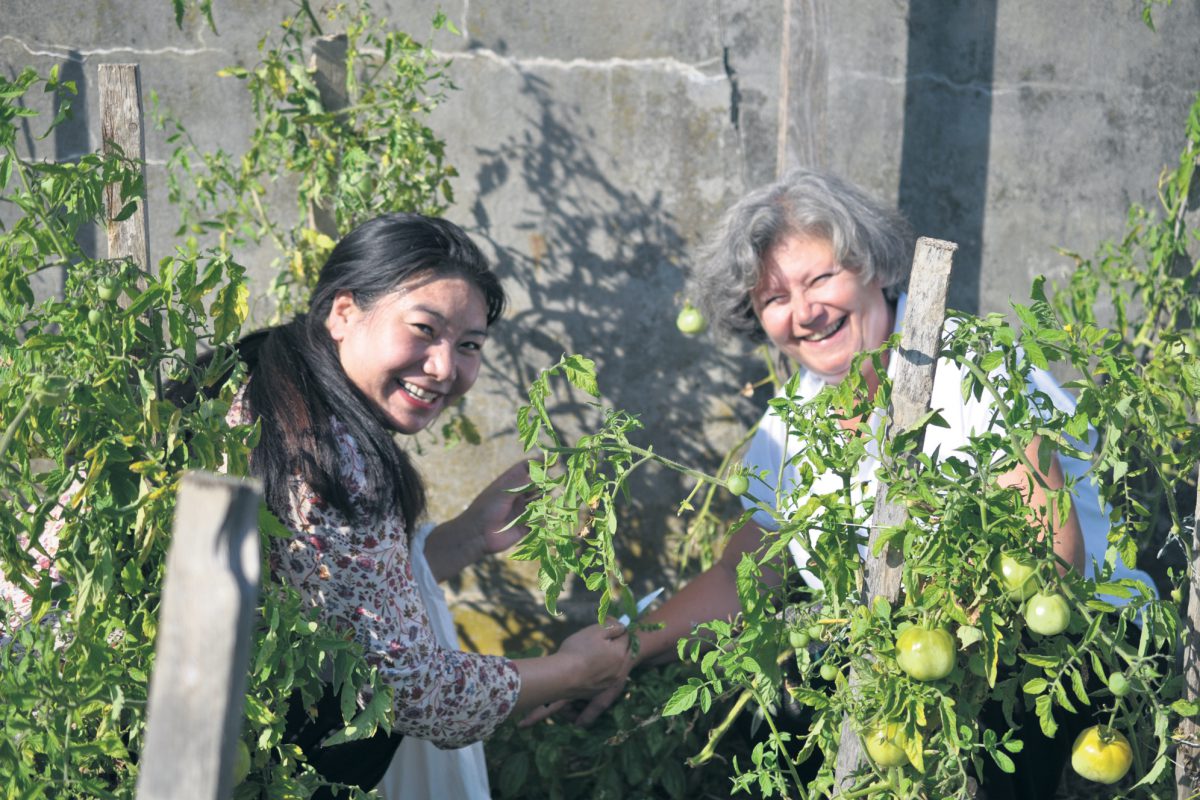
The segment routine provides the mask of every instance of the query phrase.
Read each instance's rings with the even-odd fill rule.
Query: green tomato
[[[948,631],[942,628],[927,628],[914,626],[904,630],[896,639],[897,663],[902,670],[916,681],[934,681],[946,677],[953,669],[956,657],[954,639]]]
[[[103,319],[103,314],[97,309],[94,308],[89,310],[87,316],[88,323],[93,327],[99,325]]]
[[[100,283],[98,289],[98,294],[101,300],[107,301],[111,301],[118,295],[120,287],[116,279],[112,278],[105,278]]]
[[[1065,597],[1061,594],[1056,592],[1050,593],[1039,592],[1029,599],[1024,612],[1026,623],[1033,632],[1047,636],[1059,634],[1066,629],[1070,621],[1071,613],[1070,607]]]
[[[906,741],[902,727],[896,723],[888,723],[884,725],[873,726],[864,733],[864,740],[867,752],[872,761],[882,769],[903,766],[910,762],[904,748]]]
[[[800,650],[807,647],[810,642],[810,637],[805,631],[791,631],[789,634],[789,644],[793,649]]]
[[[251,756],[247,744],[242,740],[238,740],[236,748],[234,766],[233,764],[232,782],[235,786],[241,784],[248,776],[251,766]]]
[[[812,639],[816,640],[820,640],[824,633],[824,627],[819,624],[815,623],[807,627],[807,632]]]
[[[735,473],[726,479],[726,486],[731,493],[738,496],[745,494],[748,490],[749,486],[749,482],[747,476],[742,473]]]
[[[840,672],[836,665],[826,662],[820,668],[819,673],[821,678],[827,682],[831,682],[835,681]]]
[[[993,575],[1007,596],[1015,600],[1022,601],[1026,600],[1037,590],[1036,571],[1036,564],[1028,554],[1018,554],[1002,553],[993,560]]]
[[[1105,725],[1096,725],[1082,731],[1072,745],[1071,766],[1080,775],[1089,780],[1104,784],[1112,784],[1124,777],[1129,770],[1132,763],[1132,749],[1126,737],[1115,729]]]
[[[1114,696],[1119,697],[1124,697],[1130,692],[1130,685],[1128,679],[1123,673],[1117,672],[1109,676],[1108,687]]]
[[[677,327],[679,331],[687,335],[696,335],[705,331],[707,327],[707,321],[701,312],[689,303],[685,303],[684,307],[679,313],[676,320]]]

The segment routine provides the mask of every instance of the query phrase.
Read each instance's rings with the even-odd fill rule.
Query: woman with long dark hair
[[[510,547],[527,531],[506,525],[523,510],[522,496],[511,491],[528,481],[523,463],[509,469],[481,493],[462,514],[416,542],[411,538],[426,507],[422,480],[393,436],[419,432],[474,385],[489,330],[504,310],[505,296],[485,257],[464,232],[448,221],[411,214],[388,214],[361,225],[339,242],[323,267],[307,311],[289,323],[245,339],[241,349],[250,377],[229,411],[232,423],[260,422],[261,435],[251,454],[251,471],[263,481],[267,504],[294,535],[274,542],[270,558],[274,577],[290,583],[330,626],[353,635],[394,695],[395,728],[370,739],[326,748],[322,740],[343,726],[332,691],[312,715],[299,703],[292,704],[287,735],[329,781],[371,788],[380,780],[402,735],[428,740],[443,748],[456,748],[487,737],[504,719],[556,699],[587,696],[613,683],[623,664],[628,640],[620,625],[592,626],[573,635],[551,656],[517,660],[463,652],[439,643],[413,576],[424,560],[435,578],[443,580],[484,556]]]

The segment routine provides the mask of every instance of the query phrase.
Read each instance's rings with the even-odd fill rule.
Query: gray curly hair
[[[689,281],[689,294],[717,332],[745,334],[756,342],[766,338],[751,305],[750,294],[762,275],[766,254],[788,236],[818,237],[831,243],[837,262],[859,275],[864,283],[878,280],[888,301],[894,302],[908,283],[914,239],[906,221],[896,212],[883,207],[857,187],[833,175],[806,169],[792,169],[775,182],[752,191],[726,211],[711,237],[700,250]]]

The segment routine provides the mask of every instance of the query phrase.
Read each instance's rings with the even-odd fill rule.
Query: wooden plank
[[[891,357],[900,359],[894,368],[891,402],[885,436],[890,440],[895,433],[908,429],[928,410],[932,391],[936,362],[945,315],[945,306],[953,254],[958,247],[955,243],[922,237],[917,242],[898,352]],[[899,597],[902,573],[902,557],[898,551],[888,546],[878,558],[869,554],[864,565],[866,579],[863,600],[868,605],[878,596],[892,603]],[[835,775],[839,785],[845,787],[853,774],[863,762],[865,752],[861,739],[847,718],[842,727]],[[877,499],[869,541],[871,554],[883,529],[903,524],[907,517],[907,508],[903,503],[886,500],[886,486],[879,482],[875,495]],[[853,672],[850,677],[851,686],[857,681]]]
[[[237,739],[240,735],[248,664],[252,641],[252,621],[258,595],[261,562],[257,526],[260,491],[258,483],[204,473],[188,473],[182,480],[168,558],[149,699],[145,749],[142,753],[137,790],[137,800],[223,800],[230,796]]]
[[[1182,662],[1184,685],[1184,699],[1193,702],[1200,702],[1200,492],[1198,492],[1194,518],[1192,551],[1189,586],[1188,611],[1184,621]],[[1189,717],[1181,720],[1177,732],[1176,772],[1177,798],[1183,800],[1196,797],[1200,790],[1200,727],[1195,718]],[[1196,478],[1200,486],[1200,472]]]
[[[345,33],[319,37],[313,44],[309,66],[314,72],[314,81],[318,89],[323,108],[328,112],[340,111],[348,105],[346,60],[348,41]],[[309,202],[309,226],[336,241],[339,237],[335,214],[327,203]]]
[[[142,105],[140,91],[139,67],[135,64],[101,64],[99,68],[99,100],[101,112],[101,131],[103,152],[108,155],[118,151],[141,164],[143,181],[145,177],[145,147]],[[129,258],[141,268],[146,270],[148,263],[148,218],[144,191],[136,210],[130,217],[117,223],[114,219],[123,207],[119,185],[113,184],[105,187],[109,257],[113,259]],[[139,288],[145,289],[144,282]]]

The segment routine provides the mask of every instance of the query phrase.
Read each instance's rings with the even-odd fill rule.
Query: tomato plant
[[[281,35],[264,37],[259,47],[260,61],[247,67],[232,65],[218,74],[240,84],[250,100],[256,124],[245,152],[198,152],[182,120],[163,110],[157,120],[175,147],[168,161],[168,189],[187,230],[193,234],[216,233],[220,245],[231,250],[267,243],[276,253],[271,291],[276,319],[285,319],[305,309],[308,293],[337,236],[386,211],[413,211],[438,216],[454,198],[450,180],[458,173],[445,159],[445,144],[428,125],[428,117],[453,87],[445,73],[446,61],[407,33],[390,28],[365,6],[355,9],[344,4],[315,9],[305,0],[280,29]],[[306,50],[315,38],[325,35],[322,24],[342,28],[346,33],[344,109],[335,115],[325,108]],[[270,187],[285,176],[297,183],[292,217],[272,208]],[[313,228],[312,209],[324,209],[335,230]],[[440,12],[433,19],[434,30],[453,27]]]
[[[781,382],[768,410],[802,446],[787,454],[788,484],[762,465],[764,484],[781,487],[767,503],[744,497],[742,515],[706,527],[716,543],[755,516],[763,529],[761,549],[742,557],[735,574],[739,614],[700,625],[676,652],[701,670],[676,689],[663,714],[693,713],[735,694],[766,731],[752,758],[735,762],[732,788],[761,796],[815,797],[847,796],[965,798],[988,765],[1011,773],[1050,738],[1100,719],[1123,735],[1138,765],[1127,794],[1144,798],[1167,796],[1173,722],[1200,709],[1183,700],[1173,652],[1181,625],[1177,603],[1159,601],[1184,580],[1182,570],[1158,587],[1118,572],[1169,543],[1187,558],[1190,501],[1200,448],[1195,422],[1200,391],[1200,315],[1194,218],[1196,153],[1200,148],[1200,97],[1187,120],[1185,152],[1158,186],[1163,214],[1134,208],[1124,238],[1098,248],[1095,259],[1078,257],[1069,280],[1056,288],[1040,278],[1006,314],[957,315],[938,356],[963,372],[962,394],[991,408],[995,423],[956,452],[924,453],[921,437],[944,423],[935,414],[890,438],[865,421],[888,415],[888,380],[872,395],[853,366],[844,382],[801,400],[796,377]],[[680,511],[692,512],[691,498],[731,473],[728,459],[710,473],[665,459],[668,443],[642,443],[639,420],[598,403],[599,428],[572,441],[555,431],[545,405],[554,377],[601,397],[584,357],[570,355],[535,381],[517,423],[527,449],[541,451],[534,481],[543,492],[527,516],[533,531],[519,555],[540,561],[539,576],[551,607],[571,572],[599,595],[601,614],[627,578],[611,546],[623,524],[617,510],[632,473],[650,462],[679,470],[697,482]],[[1066,480],[1073,499],[1093,480],[1101,494],[1094,511],[1112,524],[1086,572],[1065,571],[1032,515],[1027,493],[1001,480],[1020,466],[1033,475],[1054,456],[1083,466]],[[833,777],[842,727],[867,732],[882,720],[902,727],[907,765],[857,771],[841,786]],[[901,557],[902,591],[894,603],[863,596],[862,552],[869,530],[879,557],[884,546]],[[879,529],[868,481],[877,477],[909,515],[903,523]],[[812,721],[804,730],[783,730],[777,724],[791,704],[801,706]],[[1048,370],[1060,376],[1073,404],[1031,384]],[[937,642],[928,652],[911,646],[918,635]],[[800,776],[797,761],[815,768],[815,777]],[[801,564],[791,554],[798,543],[808,555]],[[846,677],[826,683],[832,664]],[[1042,486],[1054,501],[1064,493]]]
[[[1079,734],[1072,745],[1071,760],[1072,768],[1081,776],[1089,780],[1104,784],[1112,784],[1122,779],[1128,772],[1132,764],[1133,756],[1131,747],[1126,737],[1119,731],[1105,725],[1096,725],[1086,729]]]
[[[1035,280],[1028,304],[1013,304],[1013,315],[957,316],[939,354],[967,374],[961,391],[994,407],[996,429],[973,436],[959,452],[930,455],[920,451],[922,428],[940,424],[935,415],[891,439],[860,421],[887,414],[890,386],[886,380],[872,396],[855,367],[842,382],[800,402],[795,377],[783,383],[769,409],[804,446],[789,458],[796,485],[768,503],[745,497],[744,512],[719,530],[739,530],[753,514],[767,518],[761,550],[743,556],[734,578],[741,612],[734,619],[708,622],[677,644],[680,657],[699,664],[702,676],[679,687],[663,713],[685,713],[737,692],[770,730],[751,763],[738,762],[734,790],[811,798],[833,795],[839,732],[847,720],[862,732],[882,718],[903,726],[908,764],[898,767],[897,783],[880,784],[878,771],[859,771],[839,790],[888,797],[964,797],[987,761],[1006,772],[1064,726],[1107,716],[1139,755],[1135,796],[1158,797],[1168,776],[1171,720],[1200,710],[1180,699],[1173,651],[1181,623],[1176,605],[1158,600],[1155,586],[1115,575],[1116,560],[1132,566],[1158,530],[1185,528],[1175,493],[1186,490],[1200,457],[1200,439],[1189,421],[1200,395],[1200,337],[1189,322],[1200,318],[1200,302],[1185,282],[1159,274],[1136,303],[1162,306],[1160,322],[1188,320],[1167,333],[1138,332],[1169,339],[1154,364],[1140,361],[1153,347],[1129,347],[1124,331],[1105,328],[1084,303],[1099,281],[1087,267],[1051,300],[1045,281]],[[537,559],[550,607],[570,572],[599,594],[601,614],[622,589],[624,576],[611,545],[620,529],[617,505],[633,471],[651,462],[682,471],[700,486],[724,486],[722,479],[665,458],[661,449],[636,442],[641,424],[626,413],[600,406],[604,421],[598,432],[568,442],[555,431],[544,404],[558,376],[600,398],[590,361],[570,355],[536,381],[517,421],[526,448],[542,450],[533,477],[543,494],[527,510],[533,532],[518,555]],[[1031,474],[1053,454],[1087,464],[1085,481],[1097,476],[1111,531],[1092,571],[1061,573],[1049,539],[1031,524],[1027,494],[1000,479],[1021,465]],[[909,512],[904,523],[879,531],[878,544],[902,553],[902,593],[894,603],[862,596],[862,547],[873,509],[857,477],[867,456],[877,459],[876,475]],[[1181,270],[1186,243],[1177,214],[1138,241]],[[1075,404],[1057,403],[1030,383],[1037,370],[1067,372]],[[774,714],[789,703],[803,705],[813,723],[800,733],[778,731]],[[1129,245],[1120,260],[1122,280],[1140,280]],[[989,728],[986,711],[999,709],[1019,723]],[[1195,164],[1186,158],[1168,184],[1184,187]],[[1200,147],[1200,98],[1188,128],[1194,147]],[[818,760],[815,778],[800,777],[796,757]],[[1181,214],[1186,190],[1178,187],[1164,195]],[[797,565],[789,549],[802,541],[810,560]],[[799,675],[783,678],[780,664],[793,665]],[[783,581],[776,590],[765,580],[768,570]],[[815,489],[817,475],[837,478]],[[1096,685],[1117,686],[1117,692],[1095,692]]]
[[[287,47],[262,44],[264,63],[242,77],[260,93],[258,136],[243,159],[194,152],[182,126],[172,128],[171,199],[186,202],[179,240],[153,243],[167,256],[151,269],[121,260],[100,259],[78,246],[106,221],[102,200],[109,192],[132,211],[145,193],[139,165],[119,157],[86,153],[64,165],[28,158],[21,152],[40,122],[32,92],[50,92],[58,114],[39,138],[70,117],[75,84],[28,69],[0,77],[0,291],[0,597],[0,747],[7,793],[27,798],[133,798],[176,487],[187,469],[245,473],[254,429],[229,429],[224,416],[242,375],[230,348],[248,314],[249,289],[233,253],[264,237],[281,246],[280,270],[306,267],[279,277],[280,293],[298,301],[328,239],[307,228],[308,199],[340,194],[334,212],[341,224],[400,207],[436,212],[451,194],[441,145],[421,117],[442,97],[440,63],[430,50],[364,13],[348,17],[352,80],[362,109],[339,116],[311,112],[317,96],[303,51],[319,20],[304,0],[286,25]],[[281,740],[290,698],[315,699],[329,682],[384,692],[356,645],[313,622],[312,610],[293,591],[268,581],[263,586],[247,691],[246,727],[261,765],[234,790],[240,800],[280,791],[306,797],[325,783]],[[264,188],[298,163],[303,177],[302,222],[283,228]],[[33,278],[49,267],[65,271],[62,295],[36,298]],[[391,723],[385,710],[356,718],[359,732]],[[264,540],[278,533],[278,522],[268,513],[259,517]],[[238,747],[238,774],[249,760],[245,742]],[[7,603],[9,585],[21,593],[18,608]],[[197,238],[212,232],[214,248],[204,250]],[[362,120],[378,111],[382,126]],[[179,387],[202,388],[203,392],[172,393]],[[387,62],[354,72],[377,57]]]

